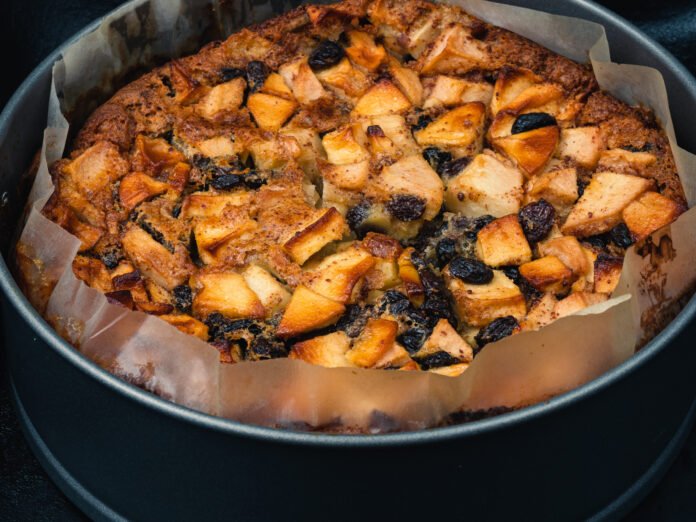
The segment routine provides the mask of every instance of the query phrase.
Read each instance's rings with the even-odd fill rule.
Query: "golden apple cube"
[[[407,111],[412,107],[411,103],[404,93],[391,81],[387,79],[382,79],[369,88],[361,98],[357,102],[352,112],[357,116],[378,116],[388,114],[400,114]]]
[[[386,52],[383,46],[376,44],[372,36],[364,32],[355,30],[347,31],[350,46],[346,47],[346,53],[352,62],[370,71],[375,71],[386,57]]]
[[[518,212],[523,195],[523,176],[517,169],[504,163],[496,157],[490,154],[485,153],[477,155],[471,163],[458,175],[449,181],[446,192],[445,201],[448,210],[462,213],[470,218],[488,214],[499,217]]]
[[[298,106],[295,101],[286,99],[273,95],[259,92],[248,95],[247,106],[257,124],[261,129],[266,130],[277,131],[292,115]]]
[[[373,367],[393,346],[395,342],[398,329],[398,324],[394,321],[386,319],[376,319],[370,318],[363,331],[355,341],[352,348],[346,354],[347,359],[357,366],[365,368]]]
[[[643,239],[652,233],[676,220],[679,215],[685,211],[684,206],[677,202],[656,192],[650,191],[645,193],[636,200],[628,205],[622,212],[622,218],[628,228],[637,240]]]
[[[593,291],[597,293],[611,294],[615,289],[620,279],[623,265],[623,258],[603,255],[597,257],[594,263],[594,284]]]
[[[512,265],[519,265],[532,260],[532,251],[516,214],[512,214],[493,221],[481,229],[477,235],[476,249],[477,257],[486,264],[493,267],[498,267]]]
[[[548,255],[541,258],[522,264],[519,268],[520,274],[536,289],[543,292],[551,292],[555,294],[564,294],[569,291],[573,280],[573,272],[556,256]]]
[[[141,172],[134,172],[125,176],[121,181],[119,187],[119,198],[124,208],[130,210],[134,208],[140,203],[152,197],[165,193],[169,188],[168,184],[157,180]]]
[[[357,163],[369,159],[369,154],[362,144],[362,137],[360,131],[352,126],[346,126],[328,133],[322,138],[322,144],[326,153],[328,161],[335,165],[344,165]]]
[[[317,211],[317,217],[308,223],[303,223],[300,228],[293,233],[283,244],[284,249],[294,261],[301,265],[310,257],[331,241],[341,240],[347,228],[347,226],[343,217],[334,207]]]
[[[444,194],[444,187],[441,179],[421,154],[404,157],[383,169],[379,178],[379,182],[385,193],[390,195],[407,193],[418,197],[426,201],[423,218],[427,220],[433,219],[439,212],[443,202]]]
[[[253,292],[257,295],[263,306],[267,315],[271,315],[276,312],[285,308],[290,300],[291,296],[290,292],[271,274],[266,270],[256,265],[248,265],[241,273],[246,283]]]
[[[421,74],[444,73],[463,73],[480,66],[485,66],[487,55],[484,45],[473,38],[461,24],[452,24],[440,34],[430,48],[421,58]]]
[[[558,143],[560,130],[557,126],[549,126],[511,135],[506,137],[494,139],[493,144],[495,148],[510,157],[526,175],[531,176],[537,173],[544,167],[554,154]]]
[[[353,246],[325,258],[308,274],[310,279],[307,285],[313,291],[341,303],[346,303],[350,300],[353,289],[357,284],[375,264],[375,259],[367,252],[357,246]]]
[[[562,234],[585,237],[609,231],[621,221],[621,213],[629,204],[652,186],[652,181],[640,177],[609,172],[600,172],[594,174],[589,184],[585,189],[583,194],[571,210],[565,222],[561,228]]]
[[[527,184],[527,194],[532,200],[544,199],[558,209],[565,210],[576,202],[579,196],[577,182],[577,168],[565,168],[543,172],[532,177]]]
[[[479,152],[483,142],[483,127],[485,120],[485,106],[478,102],[473,102],[458,107],[446,113],[422,129],[415,132],[414,136],[418,144],[423,147],[432,146],[444,149],[451,150],[455,157],[470,156]]]
[[[212,313],[217,312],[230,319],[252,318],[259,319],[265,317],[265,310],[258,296],[252,291],[241,274],[234,272],[200,272],[192,278],[192,287],[195,291],[192,308],[195,314],[202,317],[206,317]]]
[[[431,334],[418,352],[414,355],[414,359],[418,359],[439,352],[445,352],[461,362],[471,362],[473,359],[473,349],[456,331],[446,319],[440,319],[435,326]]]
[[[445,276],[448,287],[454,298],[455,308],[459,319],[472,326],[481,327],[486,325],[495,319],[510,315],[519,320],[525,316],[526,310],[526,304],[525,299],[518,286],[501,271],[493,270],[494,276],[492,281],[486,284],[480,285],[466,283],[452,275],[446,269]]]
[[[569,158],[582,167],[589,169],[594,169],[597,165],[601,154],[605,147],[601,132],[598,127],[579,127],[577,128],[562,129],[557,154],[561,159]]]
[[[285,82],[290,88],[294,96],[303,106],[321,98],[327,94],[321,83],[309,66],[306,58],[302,58],[285,64],[280,67],[278,72]]]
[[[198,112],[207,119],[212,119],[221,111],[237,110],[241,105],[243,100],[246,83],[243,78],[236,78],[227,82],[218,85],[214,87],[197,103],[196,108]]]
[[[276,333],[280,338],[290,338],[300,334],[328,326],[336,322],[346,310],[344,305],[321,295],[311,290],[305,286],[301,285],[296,288],[278,326]]]
[[[350,367],[354,365],[346,358],[346,353],[350,347],[350,338],[343,332],[339,331],[327,335],[315,337],[298,343],[293,346],[288,357],[291,359],[301,360],[308,363],[331,368],[340,367]]]

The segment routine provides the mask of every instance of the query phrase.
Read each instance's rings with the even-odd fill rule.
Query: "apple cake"
[[[600,90],[589,66],[566,59],[514,33],[482,22],[456,7],[417,0],[348,0],[333,5],[304,6],[204,47],[198,54],[168,62],[124,87],[89,117],[64,157],[50,167],[56,189],[43,213],[81,240],[81,249],[71,265],[76,276],[116,304],[153,315],[217,348],[224,364],[287,357],[325,366],[427,371],[459,376],[486,345],[523,330],[531,330],[608,298],[618,282],[626,249],[673,220],[687,207],[667,137],[649,108],[629,106]]]

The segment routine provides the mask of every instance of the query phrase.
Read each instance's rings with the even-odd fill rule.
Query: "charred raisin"
[[[512,127],[511,133],[514,134],[522,133],[544,127],[557,125],[556,119],[550,114],[540,112],[538,113],[528,113],[518,116]]]
[[[230,81],[236,78],[243,77],[245,76],[245,71],[240,68],[222,68],[219,74],[222,81],[225,82]]]
[[[470,158],[466,157],[463,157],[458,159],[447,162],[441,165],[437,172],[441,177],[446,178],[450,178],[454,177],[460,173],[470,162]]]
[[[371,125],[367,127],[366,134],[371,137],[385,137],[384,131],[382,129],[379,125]]]
[[[418,119],[416,124],[412,125],[411,129],[415,132],[416,131],[423,129],[429,125],[433,120],[431,116],[427,115],[420,115]]]
[[[487,284],[492,280],[494,275],[492,269],[478,260],[461,257],[457,257],[450,262],[449,269],[451,275],[469,284]]]
[[[634,243],[634,239],[631,233],[628,228],[624,223],[620,223],[608,232],[612,242],[617,246],[625,249],[630,247]]]
[[[260,61],[252,61],[247,64],[246,73],[247,82],[250,92],[255,92],[260,89],[272,71],[266,64]]]
[[[487,344],[495,342],[513,334],[515,330],[519,328],[519,322],[512,316],[506,316],[494,320],[479,331],[475,337],[478,348],[474,351],[477,353]]]
[[[452,160],[452,155],[448,152],[447,152],[435,147],[428,147],[423,150],[423,156],[433,169],[434,170],[439,173],[441,168]]]
[[[223,174],[216,177],[211,181],[210,185],[218,190],[231,190],[241,185],[243,182],[242,176],[235,174],[231,174]]]
[[[173,290],[173,295],[176,308],[180,311],[184,313],[191,313],[192,302],[193,298],[192,289],[187,285],[178,285]]]
[[[454,258],[457,254],[456,241],[450,238],[445,238],[438,242],[436,246],[436,253],[438,265],[438,268],[442,268]]]
[[[339,63],[345,55],[344,49],[337,43],[329,40],[325,40],[320,43],[318,47],[313,50],[308,59],[308,63],[312,70],[317,71],[329,68]]]
[[[408,194],[398,194],[392,196],[386,204],[386,210],[396,219],[407,222],[414,221],[422,217],[422,216],[425,211],[426,202],[422,198]]]
[[[404,346],[409,353],[414,354],[419,350],[427,338],[429,333],[426,329],[419,327],[412,327],[407,330],[397,338],[397,341]]]
[[[555,218],[555,210],[553,206],[542,199],[538,201],[525,206],[521,209],[518,215],[520,223],[527,238],[530,243],[537,243],[547,236],[553,226]]]
[[[445,351],[440,351],[428,355],[424,357],[416,359],[422,370],[428,370],[432,368],[436,368],[445,366],[449,366],[460,363],[461,361]]]

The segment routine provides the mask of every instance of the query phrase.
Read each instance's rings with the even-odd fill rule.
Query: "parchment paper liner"
[[[155,317],[107,303],[105,296],[76,279],[70,267],[80,241],[39,213],[53,190],[47,166],[62,156],[69,126],[65,115],[74,110],[83,94],[107,84],[122,72],[155,56],[177,56],[185,43],[215,26],[231,31],[281,13],[270,2],[235,5],[209,0],[143,0],[130,9],[122,8],[107,18],[99,28],[70,46],[53,68],[53,84],[39,170],[29,199],[30,211],[17,251],[17,259],[33,282],[28,295],[59,333],[89,357],[116,374],[173,401],[198,410],[251,423],[274,426],[336,426],[370,432],[430,427],[454,411],[521,406],[544,400],[585,383],[630,357],[638,344],[654,333],[652,323],[691,287],[696,278],[696,210],[691,209],[671,225],[655,233],[639,253],[633,248],[627,254],[621,281],[612,299],[557,321],[539,331],[522,333],[486,347],[461,377],[451,378],[424,372],[400,372],[346,368],[329,369],[287,359],[221,366],[216,350],[200,340],[184,334]],[[696,201],[696,157],[677,146],[663,78],[656,69],[611,63],[604,28],[592,22],[478,0],[451,1],[483,20],[516,32],[578,62],[590,58],[600,86],[630,104],[643,103],[653,109],[667,131],[690,208]]]

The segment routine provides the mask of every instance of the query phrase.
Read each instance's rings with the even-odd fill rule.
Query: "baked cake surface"
[[[511,32],[486,24],[455,7],[414,0],[346,1],[332,5],[303,7],[204,47],[197,55],[171,61],[123,88],[89,117],[67,156],[50,167],[56,190],[43,213],[79,238],[82,246],[72,265],[76,276],[120,305],[154,315],[218,348],[222,362],[289,357],[320,365],[431,371],[452,376],[460,375],[484,345],[524,330],[531,330],[608,298],[618,281],[626,248],[675,219],[687,206],[667,138],[648,109],[629,106],[600,91],[590,68],[555,54]]]

